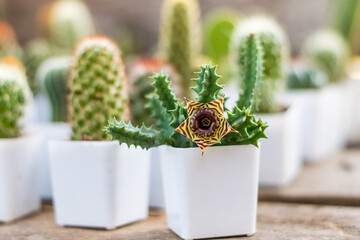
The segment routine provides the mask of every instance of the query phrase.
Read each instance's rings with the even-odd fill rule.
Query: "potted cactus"
[[[110,141],[103,129],[109,119],[120,116],[129,120],[128,106],[127,83],[123,65],[118,47],[109,39],[99,36],[83,39],[76,47],[70,80],[68,84],[70,92],[68,105],[69,109],[69,119],[72,129],[72,141],[49,141],[49,148],[51,176],[56,219],[57,225],[101,228],[110,229],[146,218],[148,214],[148,195],[149,155],[147,151],[133,147],[129,149],[125,146],[119,148],[116,144]]]
[[[315,71],[305,69],[316,69],[322,73],[316,74],[321,78],[320,82],[324,82],[317,88],[314,87],[305,89],[297,88],[291,89],[285,96],[286,100],[300,105],[301,111],[302,152],[305,161],[311,162],[320,160],[337,151],[344,145],[350,123],[344,124],[344,121],[348,121],[352,118],[347,116],[350,112],[351,102],[349,98],[350,94],[348,82],[341,81],[344,76],[346,64],[348,57],[348,48],[346,42],[337,32],[330,30],[321,30],[311,35],[306,41],[303,47],[303,55],[307,65],[303,66],[298,64],[299,71]],[[294,78],[290,73],[289,78]]]
[[[27,83],[24,70],[19,61],[14,58],[1,59],[0,66],[0,162],[0,222],[8,222],[31,213],[40,209],[41,205],[40,198],[38,172],[38,155],[41,140],[38,136],[32,135],[23,135],[23,129],[24,117],[26,110],[26,106],[31,100],[31,93]]]
[[[135,127],[122,120],[110,122],[107,128],[107,133],[120,142],[145,148],[159,147],[165,198],[168,227],[182,238],[188,239],[231,236],[238,235],[249,235],[255,233],[257,196],[259,149],[254,146],[258,146],[258,139],[266,137],[264,131],[268,125],[257,119],[249,112],[253,102],[253,89],[248,87],[245,97],[247,104],[240,109],[236,106],[225,118],[223,105],[224,95],[220,92],[223,87],[218,84],[219,77],[216,73],[216,67],[205,64],[197,74],[198,78],[194,80],[197,86],[192,89],[197,95],[196,102],[186,99],[186,107],[175,98],[166,75],[157,74],[153,76],[155,90],[148,104],[156,120],[157,129],[153,127]],[[259,45],[254,35],[249,35],[246,40],[243,47],[247,49],[246,62],[250,63],[246,69],[246,74],[255,73],[248,76],[252,82],[256,82],[259,59]]]
[[[234,32],[232,43],[233,62],[237,63],[238,77],[242,93],[248,86],[248,84],[252,84],[242,72],[247,68],[243,64],[244,49],[242,43],[247,34],[254,33],[258,35],[263,55],[261,68],[263,77],[261,82],[255,88],[255,98],[257,103],[252,110],[268,123],[272,127],[268,130],[267,134],[270,140],[263,142],[262,146],[259,179],[260,185],[267,186],[280,186],[288,183],[295,178],[300,169],[301,161],[300,148],[298,142],[300,139],[298,130],[299,126],[298,116],[299,110],[296,105],[284,106],[279,101],[279,95],[285,84],[285,73],[287,62],[289,57],[288,40],[283,30],[276,21],[268,17],[258,15],[250,17],[241,21]],[[236,105],[243,104],[241,96]]]

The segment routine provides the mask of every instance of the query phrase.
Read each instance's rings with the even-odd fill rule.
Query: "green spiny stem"
[[[170,82],[167,75],[158,74],[154,74],[152,78],[154,80],[153,85],[155,89],[155,93],[158,97],[158,98],[161,102],[162,106],[164,107],[166,111],[169,111],[175,109],[177,101],[175,95],[170,87]]]
[[[149,149],[149,148],[168,144],[169,140],[162,132],[155,129],[151,127],[147,128],[144,124],[141,128],[137,127],[134,127],[131,123],[127,124],[122,120],[118,123],[115,119],[113,122],[109,122],[105,132],[110,135],[114,139],[118,140],[120,144],[125,142],[129,146],[133,145],[137,147],[138,146],[144,149]]]
[[[197,85],[197,86],[192,88],[197,95],[197,101],[203,103],[207,103],[220,98],[223,96],[220,92],[223,88],[224,87],[218,84],[218,80],[220,79],[220,76],[216,74],[216,66],[213,67],[209,65],[203,65],[205,66],[201,66],[201,72],[196,73],[198,76],[198,78],[194,80]]]
[[[256,111],[259,103],[259,96],[255,96],[259,93],[262,75],[263,66],[262,57],[262,52],[261,47],[259,42],[254,34],[250,34],[244,38],[240,39],[239,47],[237,57],[238,55],[238,60],[237,60],[239,68],[242,88],[242,92],[236,105],[239,109],[252,107],[253,110]]]

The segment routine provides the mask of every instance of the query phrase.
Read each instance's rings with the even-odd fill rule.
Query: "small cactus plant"
[[[70,96],[69,97],[69,120],[72,127],[73,135],[73,140],[106,140],[108,137],[103,130],[103,126],[107,123],[108,119],[121,116],[126,119],[129,119],[129,114],[127,88],[125,73],[119,49],[113,42],[105,37],[99,36],[93,36],[83,40],[77,45],[74,58],[75,66],[73,67],[69,83]]]
[[[71,62],[71,57],[54,57],[48,59],[41,64],[37,76],[37,82],[41,83],[42,87],[46,92],[48,96],[51,103],[52,115],[52,121],[57,122],[61,121],[66,123],[67,119],[67,110],[68,112],[67,103],[67,82],[69,77]]]
[[[199,38],[199,32],[201,31],[199,6],[197,0],[164,0],[163,4],[160,30],[161,28],[160,37],[160,51],[161,57],[174,66],[175,69],[181,78],[181,82],[182,96],[188,95],[191,83],[189,80],[192,75],[192,67],[195,59],[197,59],[201,51],[201,38]]]
[[[14,30],[11,25],[4,21],[0,21],[0,58],[6,56],[16,56],[17,58],[21,58],[22,56],[22,50],[18,44],[17,37]]]
[[[288,89],[319,89],[323,87],[328,83],[328,79],[326,75],[321,71],[316,69],[293,69],[288,73],[287,80],[287,85]]]
[[[0,138],[9,138],[20,137],[22,128],[21,123],[21,119],[25,113],[26,103],[31,96],[29,88],[28,88],[24,70],[22,66],[20,61],[14,58],[3,58],[0,62]]]
[[[285,78],[286,65],[289,59],[289,46],[287,37],[280,25],[274,20],[268,17],[262,16],[254,16],[241,21],[234,32],[232,41],[234,62],[237,64],[239,82],[241,87],[248,81],[243,74],[244,69],[248,66],[243,64],[241,59],[243,40],[248,34],[256,34],[261,47],[263,61],[262,72],[262,80],[256,91],[257,93],[255,97],[257,97],[256,112],[265,113],[275,113],[280,111],[281,107],[276,100],[276,93],[285,86]]]
[[[250,112],[249,108],[238,109],[236,106],[233,111],[228,113],[228,119],[223,114],[223,104],[224,96],[220,92],[223,87],[218,84],[219,77],[216,73],[216,67],[209,65],[204,65],[197,74],[198,78],[194,80],[197,85],[193,89],[197,95],[197,102],[187,100],[187,108],[175,98],[174,94],[170,88],[170,83],[166,75],[156,74],[153,77],[155,90],[152,96],[149,100],[148,106],[152,112],[152,116],[156,119],[156,125],[159,130],[154,127],[135,127],[130,123],[126,124],[124,120],[110,122],[105,131],[113,138],[117,140],[121,143],[125,143],[129,146],[132,145],[139,146],[146,149],[161,145],[170,145],[176,147],[186,148],[198,145],[203,152],[205,148],[213,144],[224,145],[236,145],[249,144],[258,145],[258,139],[266,137],[264,131],[267,126],[260,119],[256,121],[254,116]],[[252,99],[252,94],[249,94],[245,96]],[[247,102],[252,102],[249,98]],[[257,46],[250,46],[253,48]]]
[[[335,31],[327,29],[323,29],[316,32],[309,36],[304,45],[302,50],[305,58],[309,64],[323,71],[328,77],[330,82],[337,82],[344,76],[349,56],[349,49],[347,43],[341,35]]]
[[[95,33],[95,30],[92,18],[88,8],[84,2],[80,0],[57,0],[45,8],[42,13],[44,20],[43,18],[45,32],[50,40],[55,49],[55,51],[60,51],[63,53],[67,54],[71,52],[77,42],[82,39]]]
[[[130,105],[132,118],[132,122],[136,124],[140,124],[143,122],[146,124],[151,124],[154,122],[148,117],[152,114],[145,106],[147,102],[146,96],[153,91],[152,83],[150,78],[153,73],[162,71],[170,76],[173,81],[177,82],[179,77],[174,71],[171,65],[167,64],[161,60],[150,58],[144,58],[135,62],[131,68],[129,72],[130,88]]]

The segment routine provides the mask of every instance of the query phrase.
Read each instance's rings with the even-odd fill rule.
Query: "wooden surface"
[[[277,203],[259,203],[258,215],[257,233],[251,237],[245,239],[253,240],[268,239],[284,240],[293,239],[358,239],[360,238],[360,208],[350,207],[307,205]],[[11,223],[0,225],[0,240],[93,240],[176,240],[180,238],[167,229],[165,216],[163,212],[159,211],[150,211],[150,217],[146,220],[116,229],[111,231],[75,228],[65,228],[57,226],[54,221],[54,216],[52,206],[43,206],[42,211],[24,219]],[[235,237],[225,239],[240,239]]]
[[[360,149],[349,149],[325,160],[310,164],[306,164],[296,179],[290,184],[284,187],[278,188],[260,188],[259,193],[259,199],[267,201],[304,203],[332,205],[355,206],[360,206]]]

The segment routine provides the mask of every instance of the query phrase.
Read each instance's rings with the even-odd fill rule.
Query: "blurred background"
[[[98,33],[104,34],[112,38],[129,41],[130,36],[135,41],[133,51],[144,53],[151,53],[155,52],[157,47],[160,16],[160,12],[162,0],[85,0],[93,16]],[[222,6],[237,9],[242,15],[246,16],[252,13],[263,13],[271,15],[282,24],[289,36],[293,55],[298,55],[302,44],[307,36],[319,28],[328,24],[332,9],[331,3],[336,1],[326,0],[319,0],[315,1],[311,0],[274,0],[270,1],[266,0],[199,0],[203,20],[208,13]],[[37,13],[42,5],[52,0],[33,0],[29,1],[17,0],[4,0],[6,7],[6,11],[7,19],[14,28],[22,45],[34,38],[39,36],[41,31],[38,27],[37,20]]]

